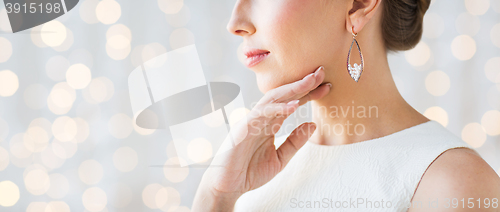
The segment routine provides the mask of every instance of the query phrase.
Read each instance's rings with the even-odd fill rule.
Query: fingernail
[[[299,103],[299,100],[294,100],[287,103],[289,105],[293,105]]]
[[[325,68],[322,66],[320,66],[314,73],[315,76],[317,76],[318,72],[323,69]]]

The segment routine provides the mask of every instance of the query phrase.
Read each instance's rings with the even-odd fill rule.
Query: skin
[[[387,53],[381,31],[381,23],[383,0],[319,0],[315,1],[293,0],[238,0],[227,28],[229,32],[242,37],[244,46],[267,50],[271,52],[265,60],[250,69],[255,72],[259,88],[265,95],[252,110],[247,119],[242,121],[234,129],[236,146],[223,154],[217,156],[213,159],[223,166],[209,168],[203,176],[193,204],[192,211],[231,211],[237,199],[244,193],[264,185],[283,169],[291,158],[307,141],[322,145],[344,145],[385,136],[425,122],[430,121],[409,105],[399,93],[393,80],[387,59]],[[430,165],[417,188],[412,201],[428,202],[428,198],[476,198],[500,198],[500,178],[483,159],[472,150],[463,148],[446,151]],[[276,151],[274,144],[274,135],[287,117],[308,101],[312,101],[313,123],[306,123],[298,127]],[[359,34],[356,38],[363,52],[365,68],[359,81],[355,82],[346,71],[346,56],[352,41],[352,29]],[[353,105],[357,107],[378,107],[377,116],[367,117],[360,117],[356,114],[332,116],[332,106],[345,109]],[[350,133],[330,130],[337,125],[342,125],[346,129],[350,128]],[[353,133],[356,125],[364,126],[364,133]],[[408,211],[429,211],[433,209],[425,208],[412,208]],[[351,63],[360,61],[355,51]],[[256,133],[256,129],[266,130],[271,133]],[[285,104],[294,100],[299,100],[298,104]],[[247,134],[243,133],[246,126],[249,130]],[[442,206],[435,211],[445,211]],[[487,209],[475,207],[474,211]],[[458,207],[450,210],[459,211]]]

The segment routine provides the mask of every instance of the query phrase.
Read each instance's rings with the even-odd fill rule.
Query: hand
[[[281,146],[276,150],[274,143],[275,136],[286,118],[294,112],[300,106],[311,100],[319,99],[325,96],[330,90],[331,85],[321,84],[325,76],[324,70],[322,66],[315,71],[298,81],[278,87],[268,92],[264,96],[250,112],[245,119],[240,122],[230,131],[236,145],[232,148],[223,153],[218,155],[212,160],[212,164],[216,163],[220,165],[209,167],[203,176],[193,204],[193,211],[200,210],[207,210],[209,205],[218,210],[224,209],[232,210],[237,199],[244,193],[262,186],[276,176],[310,137],[316,128],[315,123],[305,123],[296,128]]]

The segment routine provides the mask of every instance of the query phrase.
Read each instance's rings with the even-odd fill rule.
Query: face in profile
[[[231,19],[227,26],[228,31],[243,38],[243,48],[246,60],[245,65],[255,72],[259,89],[263,93],[280,86],[299,80],[308,74],[314,72],[317,67],[323,65],[327,76],[338,70],[328,70],[329,64],[333,68],[335,63],[344,63],[350,41],[346,35],[346,20],[348,6],[347,1],[336,0],[238,0],[234,8]]]

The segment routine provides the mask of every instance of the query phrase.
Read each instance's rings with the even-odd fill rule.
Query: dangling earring
[[[347,68],[348,72],[353,79],[354,79],[357,83],[363,71],[364,66],[363,57],[358,43],[356,39],[357,33],[354,33],[354,26],[352,26],[352,30],[353,40],[350,47],[348,54],[347,61]],[[360,65],[359,65],[356,63],[355,62],[353,66],[351,66],[350,61],[351,51],[354,44],[356,44],[361,60]]]

